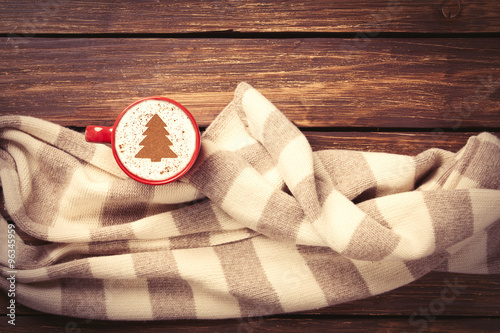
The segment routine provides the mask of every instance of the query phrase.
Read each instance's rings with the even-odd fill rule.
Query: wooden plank
[[[450,132],[406,132],[402,133],[376,132],[314,132],[306,131],[304,132],[314,151],[325,149],[342,149],[400,154],[414,156],[428,149],[435,148],[445,149],[449,151],[456,152],[465,145],[470,137],[479,134],[478,132],[466,132],[462,133]],[[500,137],[500,133],[492,132],[498,137]]]
[[[432,272],[412,283],[387,293],[364,299],[316,310],[306,311],[301,314],[344,315],[386,315],[409,316],[415,313],[425,313],[425,311],[438,306],[445,305],[439,314],[445,316],[500,316],[500,275],[479,275]],[[458,286],[456,298],[444,305],[441,296],[450,292],[450,285]]]
[[[21,114],[35,116],[69,126],[83,126],[88,124],[111,125],[121,110],[136,99],[152,95],[165,95],[178,101],[191,111],[201,126],[207,126],[231,99],[237,83],[246,80],[272,101],[298,126],[429,128],[499,128],[500,121],[500,39],[371,39],[362,44],[350,39],[112,39],[0,38],[1,114]]]
[[[84,1],[52,0],[34,2],[26,0],[18,1],[1,1],[0,22],[0,33],[20,34],[62,33],[176,33],[232,30],[242,32],[356,32],[360,31],[367,32],[372,37],[380,32],[408,32],[412,33],[445,32],[457,33],[470,32],[500,32],[500,2],[492,0],[450,0],[413,2],[397,0],[378,1],[374,0],[350,1],[311,0],[269,1],[244,0],[192,1],[177,0],[169,1],[150,1],[144,0],[110,1],[88,0]]]
[[[191,333],[206,332],[284,332],[288,333],[301,332],[411,332],[423,331],[436,332],[497,332],[500,324],[500,318],[436,317],[429,313],[426,317],[411,318],[407,317],[367,317],[345,316],[325,318],[317,317],[295,317],[283,316],[259,318],[248,318],[217,320],[183,320],[169,321],[127,322],[89,321],[57,316],[25,316],[16,318],[15,332],[38,332],[42,333],[65,332],[75,333],[80,332],[90,333],[97,332],[116,332],[131,331],[140,333],[147,332],[187,332]],[[0,321],[0,331],[13,332],[13,327],[8,324],[6,318]]]

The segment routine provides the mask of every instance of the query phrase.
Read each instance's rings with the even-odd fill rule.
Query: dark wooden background
[[[201,127],[206,127],[230,100],[237,84],[242,81],[250,83],[274,103],[306,134],[315,150],[330,148],[388,152],[415,155],[431,146],[456,151],[466,143],[468,137],[484,131],[500,134],[500,0],[370,1],[275,1],[233,0],[193,1],[179,0],[109,1],[25,0],[19,1],[0,1],[0,114],[24,114],[46,119],[81,131],[89,124],[110,125],[123,108],[138,98],[154,95],[164,95],[179,101],[191,111]],[[443,332],[500,331],[500,276],[430,273],[414,283],[382,295],[318,310],[260,318],[248,318],[208,321],[116,322],[94,321],[47,315],[24,307],[17,307],[16,327],[7,324],[7,318],[0,319],[0,332],[120,332],[130,329],[137,332],[281,332],[314,331]],[[438,302],[447,282],[456,280],[465,290],[436,316],[432,314],[413,318],[413,313],[422,313]],[[0,312],[5,316],[8,297],[0,294]]]

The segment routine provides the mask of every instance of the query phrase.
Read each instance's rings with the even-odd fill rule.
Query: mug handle
[[[85,138],[87,142],[111,143],[111,137],[114,129],[113,127],[91,126],[87,126],[85,132]]]

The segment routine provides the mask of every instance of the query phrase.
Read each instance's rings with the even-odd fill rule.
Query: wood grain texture
[[[260,91],[300,127],[385,127],[408,128],[500,128],[500,39],[373,39],[362,42],[350,39],[195,39],[73,38],[69,39],[33,38],[5,38],[0,40],[1,114],[21,114],[35,116],[67,126],[112,125],[120,111],[138,98],[154,95],[162,95],[175,99],[189,109],[202,127],[208,125],[231,99],[236,85],[241,81],[247,81]]]
[[[67,332],[77,333],[112,332],[135,332],[139,333],[150,332],[187,332],[191,333],[206,332],[231,332],[270,332],[277,333],[330,332],[351,332],[355,333],[364,332],[416,332],[420,329],[424,332],[497,332],[500,325],[500,318],[480,317],[466,318],[452,317],[437,318],[429,315],[429,319],[422,318],[396,317],[367,317],[343,316],[326,318],[316,317],[284,317],[280,316],[260,318],[247,318],[216,320],[204,320],[190,321],[186,320],[146,322],[121,322],[89,321],[57,316],[39,316],[19,317],[16,321],[15,332],[37,332],[44,333]],[[0,322],[0,331],[13,332],[12,327],[4,322]]]
[[[372,37],[380,32],[449,32],[453,33],[474,32],[500,32],[500,2],[493,0],[460,0],[460,8],[457,0],[410,1],[396,0],[377,1],[373,0],[350,1],[308,0],[276,1],[234,0],[196,1],[175,0],[171,1],[147,0],[137,1],[133,0],[119,1],[80,0],[76,1],[61,0],[33,1],[0,1],[0,33],[24,35],[46,33],[174,33],[220,31],[232,30],[240,32],[363,32]]]
[[[344,132],[318,132],[303,131],[314,151],[325,149],[341,149],[399,154],[414,156],[428,149],[435,148],[456,152],[464,146],[470,137],[479,134],[478,132],[397,132],[393,133],[385,132],[358,132],[354,131]],[[492,132],[498,137],[500,137],[500,132]]]

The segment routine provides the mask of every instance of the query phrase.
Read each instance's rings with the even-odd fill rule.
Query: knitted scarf
[[[180,180],[161,186],[144,185],[129,178],[116,166],[110,146],[85,142],[82,134],[43,120],[19,116],[0,116],[0,177],[6,210],[0,224],[0,288],[8,294],[11,276],[15,277],[15,301],[40,311],[74,317],[113,320],[145,320],[189,318],[223,318],[257,316],[313,309],[376,295],[405,285],[431,271],[495,274],[500,272],[500,139],[486,132],[474,137],[457,153],[432,148],[415,156],[341,150],[313,151],[304,135],[269,101],[248,84],[241,83],[236,90],[234,98],[202,135],[202,148],[195,166]]]

